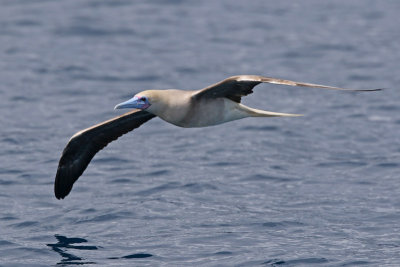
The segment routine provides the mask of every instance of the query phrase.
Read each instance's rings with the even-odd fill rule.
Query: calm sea
[[[400,266],[400,92],[400,32],[399,1],[346,0],[330,1],[309,0],[303,1],[185,1],[71,0],[57,1],[35,0],[1,0],[0,14],[0,266],[53,266],[57,265],[124,266]],[[144,89],[159,88],[199,89],[236,74],[258,74],[300,81],[355,88],[387,88],[381,92],[353,93],[262,84],[243,102],[250,106],[272,111],[306,114],[300,118],[245,119],[218,126],[198,129],[182,129],[156,119],[112,143],[96,156],[67,198],[61,201],[53,196],[53,182],[61,152],[71,136],[79,130],[121,114],[114,106]]]

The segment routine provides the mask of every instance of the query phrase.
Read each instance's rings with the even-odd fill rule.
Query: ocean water
[[[185,1],[71,0],[57,1],[35,0],[1,0],[0,14],[0,266],[53,266],[57,265],[122,266],[400,266],[400,109],[399,102],[400,22],[398,1],[347,0],[329,1]],[[298,118],[245,119],[213,127],[194,129],[181,129],[156,118],[109,145],[95,157],[68,197],[60,201],[53,196],[53,183],[60,155],[69,138],[77,131],[120,114],[112,108],[141,90],[155,88],[199,89],[236,74],[257,74],[294,80],[354,88],[386,88],[380,92],[354,93],[263,84],[256,87],[253,94],[243,100],[247,105],[272,111],[305,114]]]

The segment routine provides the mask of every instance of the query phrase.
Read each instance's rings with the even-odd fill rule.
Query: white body
[[[285,116],[300,116],[295,114],[278,113],[254,109],[233,101],[227,98],[207,98],[198,100],[194,100],[193,97],[194,91],[190,91],[174,90],[168,90],[158,91],[157,93],[162,96],[161,101],[157,101],[145,110],[174,125],[187,128],[194,127],[203,127],[221,124],[227,122],[248,117],[262,117]]]

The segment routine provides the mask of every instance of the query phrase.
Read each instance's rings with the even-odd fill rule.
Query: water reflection
[[[88,250],[96,250],[99,248],[95,246],[75,245],[73,244],[79,244],[84,243],[89,241],[82,238],[68,238],[64,236],[59,235],[55,235],[58,242],[54,244],[47,244],[47,246],[51,247],[53,251],[57,252],[62,257],[61,261],[56,264],[69,265],[75,265],[94,264],[94,262],[85,262],[84,259],[73,254],[69,252],[71,251],[66,252],[67,249]]]
[[[134,254],[128,255],[120,257],[111,257],[107,259],[135,259],[148,258],[153,256],[152,254],[144,253],[136,253]]]

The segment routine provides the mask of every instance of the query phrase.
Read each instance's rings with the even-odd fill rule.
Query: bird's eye
[[[146,102],[147,98],[146,100],[146,97],[141,97],[141,99],[139,100]]]

